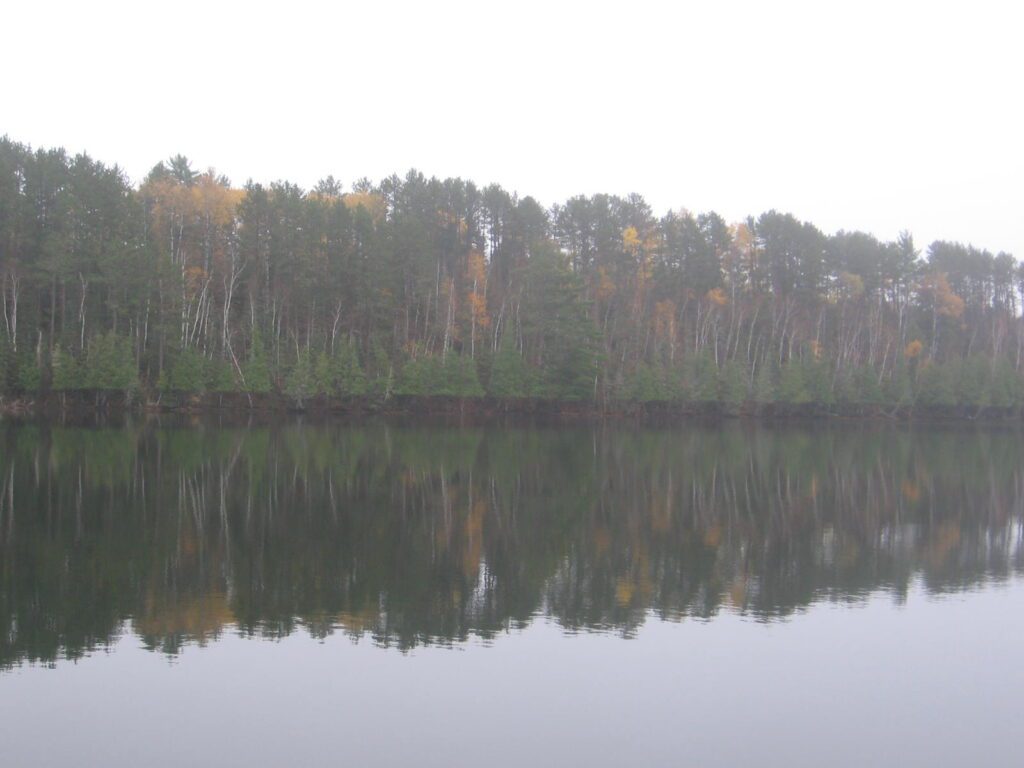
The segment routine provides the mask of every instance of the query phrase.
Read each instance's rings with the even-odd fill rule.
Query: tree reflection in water
[[[162,427],[151,425],[99,429],[5,425],[0,433],[0,665],[74,658],[132,631],[150,648],[174,655],[187,643],[208,643],[227,631],[275,639],[301,629],[318,637],[337,632],[404,649],[426,643],[454,643],[522,627],[541,614],[569,629],[611,630],[627,636],[646,619],[709,618],[728,610],[770,622],[822,601],[858,601],[881,589],[900,600],[918,579],[930,592],[960,590],[1020,573],[1024,441],[1018,432],[815,427],[685,426],[674,429],[390,426]]]

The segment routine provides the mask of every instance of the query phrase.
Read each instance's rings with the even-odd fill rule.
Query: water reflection
[[[450,428],[403,426],[158,427],[151,424],[114,430],[6,425],[0,432],[0,666],[77,657],[131,630],[151,649],[174,654],[186,643],[208,643],[226,631],[276,638],[301,629],[318,637],[338,632],[399,648],[493,636],[544,614],[568,629],[608,629],[627,635],[647,619],[709,618],[726,609],[769,622],[821,601],[856,601],[879,589],[901,598],[917,579],[930,591],[958,590],[1020,574],[1024,483],[1021,435],[1008,431],[716,427],[661,430],[614,428]]]

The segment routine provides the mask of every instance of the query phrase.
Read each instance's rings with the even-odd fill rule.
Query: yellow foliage
[[[383,218],[385,210],[385,201],[381,196],[373,193],[366,193],[354,192],[343,195],[344,204],[351,210],[355,210],[362,206],[371,216],[375,221],[379,221]]]
[[[752,232],[745,222],[741,222],[733,225],[732,230],[734,243],[737,249],[742,252],[746,252],[753,248],[754,242],[754,237]]]
[[[475,250],[470,252],[468,257],[467,272],[470,281],[482,284],[486,278],[486,262],[482,253]]]
[[[134,624],[137,631],[144,635],[161,636],[180,634],[200,641],[215,636],[221,632],[224,627],[235,622],[235,616],[224,593],[213,593],[206,596],[193,598],[186,598],[167,604],[158,605],[152,595],[147,595],[143,610],[134,618]]]
[[[720,288],[713,288],[708,291],[705,296],[709,303],[715,306],[721,307],[728,304],[728,298],[724,291]]]
[[[626,251],[634,255],[638,253],[641,247],[641,239],[637,230],[635,227],[629,226],[623,230],[622,237],[623,246]]]
[[[658,339],[674,336],[676,312],[677,310],[676,304],[671,300],[667,299],[655,303],[653,317],[655,337]]]
[[[491,319],[487,311],[486,297],[481,293],[471,292],[468,299],[469,306],[477,325],[486,328],[490,326]]]
[[[915,339],[908,343],[904,352],[905,359],[914,359],[920,356],[923,349],[923,343],[919,340]]]
[[[631,581],[626,578],[621,578],[617,580],[616,589],[616,602],[621,606],[626,606],[631,603],[635,590],[635,586]]]

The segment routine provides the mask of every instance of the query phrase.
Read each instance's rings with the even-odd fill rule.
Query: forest
[[[0,388],[9,398],[81,391],[123,391],[141,403],[167,392],[277,394],[299,405],[314,398],[455,397],[623,403],[683,402],[740,408],[748,404],[1019,409],[1024,403],[1024,331],[1018,301],[1024,293],[1024,270],[1010,254],[942,240],[919,249],[908,232],[889,243],[858,230],[826,234],[807,221],[773,210],[733,223],[716,214],[677,210],[658,216],[641,196],[583,195],[546,207],[533,198],[459,179],[429,178],[414,170],[375,182],[362,178],[347,188],[330,175],[308,190],[288,182],[234,184],[214,170],[199,171],[182,155],[157,163],[137,187],[120,168],[59,149],[34,148],[4,137],[0,142]]]

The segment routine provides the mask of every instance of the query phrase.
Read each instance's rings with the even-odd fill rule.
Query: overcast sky
[[[237,183],[287,178],[307,188],[328,173],[350,183],[416,167],[428,174],[494,182],[548,205],[579,193],[642,193],[659,214],[670,208],[719,211],[730,221],[774,207],[812,221],[826,231],[861,228],[887,239],[908,228],[922,247],[935,238],[959,240],[1024,257],[1022,23],[1011,2],[675,2],[416,2],[310,3],[130,2],[18,2],[3,9],[0,133],[34,146],[61,146],[121,165],[136,182],[159,160],[181,151],[201,169],[211,165]]]

